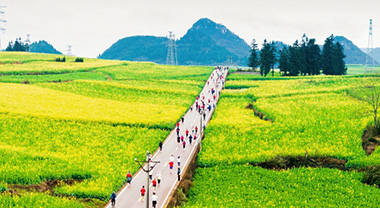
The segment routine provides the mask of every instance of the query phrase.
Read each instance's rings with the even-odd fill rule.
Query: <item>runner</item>
[[[190,130],[186,129],[186,137],[188,137],[189,131]]]
[[[170,174],[172,174],[173,167],[174,163],[175,162],[171,161],[169,163],[170,170]]]
[[[179,155],[177,159],[178,167],[180,167],[180,157]]]
[[[153,172],[153,170],[150,170],[149,173],[149,179],[152,180]]]
[[[196,127],[195,125],[195,133],[197,133],[198,129],[197,125]]]
[[[156,208],[157,202],[158,196],[157,198],[156,192],[153,192],[152,201],[152,207],[155,208]]]
[[[178,137],[179,135],[180,130],[178,126],[177,126],[176,130],[177,134]]]
[[[196,144],[198,144],[197,137],[198,136],[194,135],[194,140]]]
[[[186,145],[186,143],[184,139],[182,143],[183,145],[183,151],[185,151]]]
[[[189,135],[188,140],[189,138],[189,143],[191,146],[192,142],[192,137],[193,139],[192,135]]]
[[[161,176],[161,172],[160,171],[157,175],[157,181],[158,185],[160,185],[162,174]]]
[[[184,117],[181,118],[182,123],[184,123]]]
[[[140,191],[141,193],[141,197],[139,201],[144,201],[145,191],[145,189],[143,185]]]
[[[180,136],[178,134],[177,138],[177,142],[179,146],[180,144]]]
[[[155,178],[152,180],[153,191],[156,191],[157,182]]]
[[[178,167],[177,175],[178,177],[178,181],[180,181],[180,177],[181,173],[180,167]]]
[[[128,184],[131,185],[132,177],[132,176],[129,170],[127,174],[127,176],[126,174]]]
[[[117,194],[116,196],[115,190],[111,195],[110,197],[111,201],[111,206],[114,207],[115,207],[116,200]]]
[[[161,140],[159,143],[160,152],[161,150],[162,152],[162,148],[163,144]]]

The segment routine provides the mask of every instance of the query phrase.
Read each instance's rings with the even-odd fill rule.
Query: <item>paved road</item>
[[[195,108],[195,104],[193,104],[193,110],[189,110],[184,117],[184,123],[180,122],[180,135],[183,135],[186,143],[186,147],[184,150],[182,144],[177,144],[177,134],[175,128],[164,142],[162,151],[157,151],[152,157],[152,161],[161,161],[153,169],[153,178],[155,178],[159,172],[162,176],[161,184],[157,186],[156,193],[158,197],[157,203],[157,207],[163,207],[170,196],[171,191],[175,186],[177,182],[177,169],[178,171],[177,157],[180,156],[181,170],[190,162],[188,159],[191,155],[195,153],[195,148],[199,141],[194,142],[190,145],[185,133],[186,129],[188,129],[190,135],[192,132],[192,128],[196,126],[198,127],[197,138],[200,138],[200,121],[203,125],[207,125],[207,122],[215,109],[213,107],[211,111],[206,109],[206,119],[201,118],[201,116]],[[117,198],[115,207],[120,208],[141,208],[146,207],[147,194],[144,201],[140,201],[140,190],[143,184],[146,189],[147,179],[147,174],[140,169],[134,176],[131,185],[124,186],[119,192]],[[211,74],[200,95],[197,103],[201,104],[203,99],[207,107],[208,100],[210,99],[212,105],[217,102],[219,93],[224,83],[227,70],[216,70]],[[174,157],[174,164],[173,171],[171,172],[168,164],[172,154]],[[152,207],[151,196],[152,198],[153,188],[150,182],[149,193],[149,207]],[[215,102],[212,92],[211,94],[211,89],[215,89]],[[107,204],[105,208],[111,208],[111,204]]]

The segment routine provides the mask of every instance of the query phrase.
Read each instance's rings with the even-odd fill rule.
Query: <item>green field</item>
[[[0,112],[0,153],[1,157],[0,176],[0,190],[12,189],[15,184],[31,185],[40,184],[45,181],[58,180],[63,181],[54,190],[54,195],[43,193],[32,193],[18,189],[19,196],[13,197],[6,191],[0,194],[0,204],[4,207],[83,207],[104,205],[111,192],[117,190],[124,184],[126,171],[136,172],[138,168],[133,159],[143,157],[147,150],[154,152],[159,141],[165,139],[180,118],[187,110],[201,90],[213,68],[207,67],[163,66],[150,63],[139,63],[88,59],[84,59],[84,63],[74,63],[74,57],[66,57],[66,62],[60,63],[53,61],[60,55],[49,55],[25,53],[11,53],[1,52],[0,57],[1,66],[0,71]],[[66,185],[64,181],[69,179],[78,181],[72,185]],[[89,202],[81,198],[91,198]]]
[[[362,148],[362,141],[361,137],[367,125],[372,122],[371,105],[361,99],[362,94],[354,94],[356,88],[364,88],[369,79],[363,75],[353,76],[320,76],[263,78],[256,75],[230,74],[215,113],[205,132],[205,138],[197,162],[199,166],[194,176],[194,184],[189,193],[189,201],[185,207],[242,207],[244,203],[251,207],[364,207],[377,207],[379,189],[361,183],[362,174],[354,170],[350,171],[333,170],[321,168],[298,168],[280,171],[266,170],[254,165],[281,156],[304,156],[306,151],[311,158],[328,157],[346,160],[346,168],[357,168],[369,165],[380,164],[380,148],[376,149],[372,155],[367,156]]]

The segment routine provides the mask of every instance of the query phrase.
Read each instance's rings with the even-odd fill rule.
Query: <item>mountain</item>
[[[370,52],[370,55],[374,58],[376,62],[380,63],[380,48],[374,48],[372,52]],[[359,48],[365,53],[367,53],[367,48]]]
[[[216,23],[207,18],[203,18],[194,23],[193,25],[182,38],[176,41],[177,49],[178,64],[183,65],[217,65],[230,63],[227,61],[232,59],[233,64],[238,65],[246,65],[250,50],[249,46],[247,43],[224,26]],[[98,58],[137,61],[149,61],[164,64],[166,63],[167,49],[168,39],[164,37],[146,36],[135,36],[123,38],[115,43],[102,54]]]
[[[178,49],[178,58],[179,64],[190,65],[210,65],[227,64],[228,57],[232,58],[232,62],[236,65],[246,65],[250,50],[249,46],[247,43],[224,26],[216,23],[207,18],[203,18],[198,20],[177,43]]]
[[[30,46],[30,52],[40,53],[55,54],[63,54],[57,50],[50,44],[46,41],[45,40],[41,40],[37,42],[33,42]]]
[[[374,58],[377,63],[380,63],[380,48],[374,48],[371,54],[373,58]]]
[[[365,53],[359,48],[355,45],[351,41],[346,38],[342,36],[335,36],[335,41],[340,43],[343,46],[346,57],[344,60],[346,64],[364,64],[366,60],[366,53]],[[375,64],[379,64],[376,62],[375,60]],[[372,57],[371,60],[372,62]]]
[[[144,61],[155,62],[160,64],[164,64],[166,62],[167,48],[168,39],[164,37],[146,36],[134,36],[130,37],[127,37],[119,40],[115,43],[102,54],[98,57],[104,59],[123,60],[138,61]]]

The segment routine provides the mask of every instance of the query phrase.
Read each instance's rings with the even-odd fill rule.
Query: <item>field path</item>
[[[200,115],[193,104],[193,111],[189,110],[184,117],[184,123],[180,122],[180,135],[185,136],[186,146],[184,151],[182,145],[178,145],[177,140],[177,134],[175,128],[166,139],[163,145],[163,150],[161,151],[158,149],[152,157],[152,161],[161,161],[153,168],[153,177],[156,177],[159,172],[161,172],[162,178],[161,184],[157,186],[156,194],[158,198],[157,202],[158,208],[164,207],[165,204],[169,198],[172,191],[178,184],[177,175],[178,166],[177,163],[177,157],[180,156],[181,160],[181,170],[190,163],[189,159],[195,153],[196,146],[201,144],[193,141],[191,145],[186,137],[185,132],[187,128],[191,134],[192,127],[198,126],[197,138],[200,138],[200,124],[201,120]],[[122,189],[117,193],[116,208],[142,208],[146,207],[146,195],[144,201],[140,201],[140,190],[143,184],[146,189],[147,178],[147,174],[140,169],[133,177],[132,184],[130,185],[124,185]],[[209,99],[216,104],[219,97],[219,93],[223,86],[227,72],[227,69],[213,71],[199,96],[200,98],[205,97],[204,101],[207,109],[207,103]],[[206,110],[206,119],[202,119],[202,125],[207,125],[214,111],[213,107],[211,111]],[[175,156],[173,171],[171,174],[168,163],[171,155]],[[152,207],[151,196],[152,198],[153,188],[150,182],[149,193],[149,207]],[[215,90],[216,99],[214,101],[211,89]],[[111,204],[107,203],[106,208],[111,208]],[[217,79],[219,75],[221,75],[221,79]],[[200,100],[198,103],[202,103]]]

